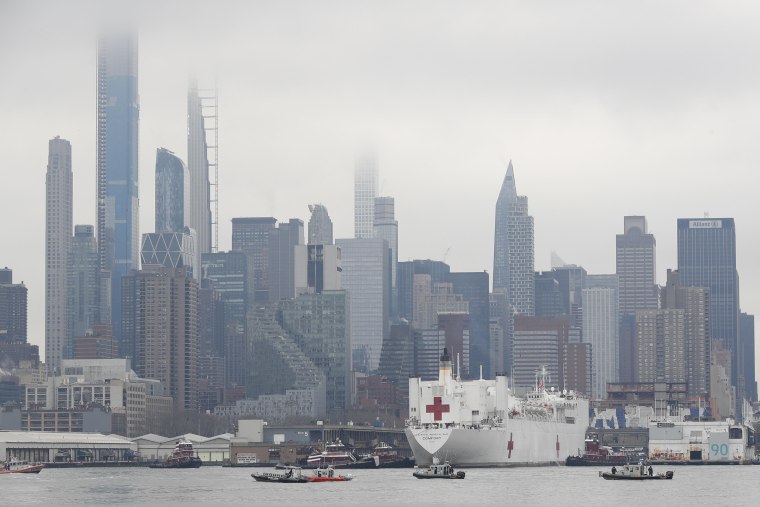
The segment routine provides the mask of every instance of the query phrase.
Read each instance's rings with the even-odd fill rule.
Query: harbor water
[[[38,475],[18,475],[0,476],[0,505],[316,505],[371,505],[544,506],[571,505],[596,506],[705,505],[760,506],[760,466],[699,466],[655,467],[656,473],[674,469],[675,479],[664,481],[605,481],[597,473],[606,469],[591,467],[545,467],[494,469],[466,469],[465,480],[420,480],[413,478],[411,469],[347,470],[340,473],[351,473],[355,479],[346,483],[271,484],[255,482],[249,474],[270,469],[206,467],[196,469],[100,468],[46,469]]]

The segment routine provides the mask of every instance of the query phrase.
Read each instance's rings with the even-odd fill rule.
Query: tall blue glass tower
[[[99,256],[101,274],[100,295],[100,322],[111,322],[114,336],[121,341],[121,294],[122,276],[139,267],[138,194],[138,130],[139,108],[138,85],[138,50],[137,35],[132,32],[102,35],[98,41],[97,62],[97,217]]]
[[[677,220],[678,268],[682,286],[708,287],[710,294],[710,334],[712,342],[719,341],[725,349],[730,350],[732,359],[731,372],[732,385],[737,386],[737,404],[740,405],[744,387],[737,382],[742,374],[742,365],[738,347],[740,306],[739,301],[739,279],[736,267],[736,236],[734,218],[685,218]]]

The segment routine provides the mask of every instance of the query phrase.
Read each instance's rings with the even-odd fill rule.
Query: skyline
[[[401,260],[445,258],[455,271],[492,271],[493,209],[509,158],[514,161],[521,194],[529,197],[535,224],[535,269],[547,270],[552,249],[568,262],[584,266],[590,274],[615,272],[615,240],[625,215],[645,215],[657,242],[657,282],[664,285],[666,268],[676,268],[676,218],[734,217],[737,227],[737,267],[740,276],[742,312],[760,312],[760,268],[752,266],[751,255],[760,245],[755,235],[751,171],[760,161],[754,150],[755,117],[760,117],[756,75],[742,76],[746,39],[723,32],[708,34],[682,23],[679,42],[659,47],[651,42],[621,55],[625,64],[650,59],[649,73],[666,71],[662,81],[631,73],[642,80],[627,90],[613,80],[620,66],[607,71],[598,47],[575,39],[557,60],[544,61],[546,77],[561,77],[572,69],[561,57],[582,49],[595,49],[577,76],[554,85],[511,47],[515,41],[530,52],[532,38],[550,34],[562,14],[574,16],[561,6],[537,35],[525,28],[507,37],[510,28],[476,15],[461,21],[452,10],[435,18],[441,24],[416,42],[414,56],[431,56],[432,63],[400,58],[402,51],[365,42],[355,49],[343,44],[377,13],[401,32],[401,40],[414,42],[415,15],[422,15],[421,7],[408,7],[409,19],[394,20],[391,10],[346,8],[346,16],[359,21],[342,38],[329,33],[339,23],[324,12],[304,6],[281,37],[265,22],[288,19],[285,7],[249,8],[254,35],[244,34],[243,48],[258,48],[262,38],[284,49],[279,56],[234,50],[234,36],[219,37],[220,59],[198,70],[216,69],[220,91],[220,250],[230,250],[232,217],[261,216],[308,221],[308,204],[318,202],[329,208],[337,238],[353,238],[353,160],[364,144],[376,145],[380,183],[378,194],[395,197]],[[14,172],[14,191],[0,203],[0,213],[9,218],[26,209],[28,220],[3,220],[4,245],[0,265],[13,269],[15,281],[27,283],[30,303],[29,342],[44,346],[44,179],[47,141],[58,135],[71,142],[74,179],[74,224],[95,224],[95,31],[84,30],[75,19],[68,28],[51,27],[51,32],[11,53],[5,37],[13,37],[30,17],[25,7],[0,6],[0,64],[10,69],[8,89],[0,104],[8,119],[3,128],[5,170]],[[187,58],[194,47],[184,32],[167,44],[153,23],[145,22],[140,33],[140,234],[153,231],[153,165],[156,148],[167,147],[186,162]],[[516,73],[498,76],[486,55],[468,60],[495,41]],[[707,50],[704,65],[659,69],[671,57],[697,58],[700,49]],[[716,12],[703,9],[693,12],[665,11],[672,16],[687,14],[707,31]],[[756,11],[734,20],[736,33],[758,38],[748,30],[759,17]],[[49,80],[37,79],[24,57],[56,77],[57,93],[49,94]],[[605,34],[619,43],[648,19],[634,18],[619,37],[598,27],[593,35]],[[530,17],[542,8],[510,5],[529,26],[541,23]],[[309,57],[331,54],[324,71],[309,64]],[[352,75],[351,63],[361,71],[350,84],[340,85],[341,69]],[[56,41],[56,55],[49,55],[49,44],[63,30],[74,36]],[[666,16],[652,27],[661,38],[668,34]],[[693,89],[680,89],[668,80],[685,82],[699,76]],[[241,62],[261,68],[260,73],[240,74]],[[722,190],[714,181],[715,174],[738,187]],[[42,29],[55,20],[56,7],[41,18]],[[727,20],[729,8],[723,7],[715,23]],[[316,48],[302,49],[305,38],[315,39]],[[467,69],[475,72],[472,82],[458,74]],[[473,33],[480,22],[489,25],[482,35]],[[385,40],[373,24],[373,42]],[[602,18],[621,15],[600,7]],[[433,51],[441,40],[449,40],[440,54]],[[364,54],[378,67],[360,65]],[[598,71],[599,83],[581,71]],[[329,129],[319,128],[325,118],[333,120]],[[710,75],[710,68],[724,71],[720,77]],[[8,19],[21,26],[6,29]],[[308,13],[319,16],[312,26]]]

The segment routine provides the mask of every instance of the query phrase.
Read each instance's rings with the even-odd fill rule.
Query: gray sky
[[[240,216],[308,217],[307,203],[320,202],[328,207],[338,238],[353,235],[353,160],[358,150],[374,145],[379,157],[381,194],[395,196],[399,228],[399,260],[444,257],[454,270],[492,270],[494,207],[508,159],[514,160],[518,193],[529,196],[530,211],[536,222],[536,269],[549,269],[550,250],[596,274],[615,270],[615,238],[626,214],[645,214],[658,244],[658,277],[663,282],[666,268],[676,268],[676,218],[709,215],[736,218],[742,310],[760,312],[760,266],[751,260],[760,248],[757,196],[760,121],[759,6],[753,1],[661,1],[327,2],[163,2],[158,7],[145,2],[129,8],[107,2],[31,2],[0,0],[0,159],[2,168],[0,265],[14,268],[14,278],[28,284],[30,301],[30,342],[44,345],[44,198],[48,140],[58,134],[72,142],[75,179],[75,223],[95,223],[95,35],[103,20],[136,20],[140,28],[140,167],[141,233],[153,230],[153,182],[156,147],[166,147],[186,159],[186,84],[191,70],[203,80],[218,76],[220,99],[220,247],[230,248],[230,218]]]

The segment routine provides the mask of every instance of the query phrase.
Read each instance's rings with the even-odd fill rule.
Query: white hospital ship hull
[[[428,465],[437,460],[441,462],[448,461],[455,465],[475,467],[562,465],[568,456],[575,455],[584,447],[589,418],[589,403],[587,399],[568,392],[545,388],[546,372],[544,368],[537,377],[536,388],[525,396],[515,396],[509,388],[505,375],[498,376],[493,380],[479,380],[463,381],[452,376],[450,359],[444,348],[438,381],[423,381],[419,378],[409,378],[409,416],[405,433],[418,465]]]
[[[458,466],[485,467],[563,465],[567,457],[576,454],[584,445],[586,426],[551,422],[540,422],[528,420],[510,420],[504,428],[477,429],[459,428],[406,428],[406,435],[418,465],[429,465],[435,457],[442,462],[446,460]]]

